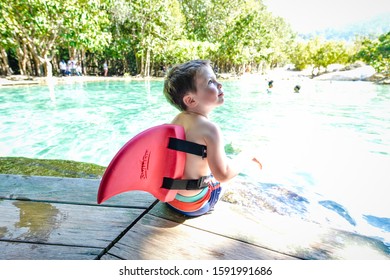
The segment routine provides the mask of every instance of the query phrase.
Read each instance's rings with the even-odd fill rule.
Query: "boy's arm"
[[[222,134],[219,128],[213,123],[210,122],[206,124],[204,136],[207,147],[207,156],[208,164],[212,174],[217,180],[221,182],[225,182],[235,177],[240,172],[240,168],[234,165],[231,160],[228,159],[225,152]]]
[[[245,152],[236,157],[234,160],[229,159],[226,155],[224,148],[223,138],[220,129],[216,125],[212,123],[208,123],[206,126],[205,140],[207,147],[207,158],[209,167],[213,175],[218,181],[223,182],[228,181],[236,176],[245,168],[254,163],[255,163],[261,171],[262,165],[260,161],[251,153]]]

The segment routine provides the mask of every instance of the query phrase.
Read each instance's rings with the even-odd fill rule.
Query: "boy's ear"
[[[184,104],[188,107],[191,108],[195,107],[197,105],[197,101],[196,100],[192,94],[188,94],[184,96],[183,99]]]

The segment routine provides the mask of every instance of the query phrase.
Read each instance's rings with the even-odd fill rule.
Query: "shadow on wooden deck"
[[[95,259],[111,260],[116,259],[156,260],[161,259],[167,260],[248,259],[284,260],[299,259],[390,259],[389,248],[379,241],[368,237],[324,227],[297,219],[268,213],[254,215],[242,208],[220,201],[213,213],[192,219],[187,219],[171,210],[148,194],[143,192],[130,192],[119,195],[100,205],[96,205],[96,196],[99,183],[98,179],[82,179],[10,175],[0,175],[0,259],[9,260],[34,260],[70,259],[74,260]]]

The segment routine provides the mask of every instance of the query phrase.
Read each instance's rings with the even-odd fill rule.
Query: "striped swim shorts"
[[[168,205],[176,211],[187,216],[193,217],[200,216],[212,210],[218,201],[220,197],[221,191],[221,187],[219,182],[215,180],[214,176],[209,176],[208,187],[204,188],[200,193],[194,196],[185,196],[177,194],[174,200],[167,203]]]

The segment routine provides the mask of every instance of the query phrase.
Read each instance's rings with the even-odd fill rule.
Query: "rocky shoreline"
[[[271,70],[264,74],[258,73],[246,73],[240,76],[227,73],[222,73],[218,74],[218,78],[224,80],[247,78],[247,76],[253,76],[266,78],[271,77],[280,79],[303,78],[301,77],[310,78],[317,80],[344,81],[365,81],[390,85],[390,76],[376,73],[373,67],[363,64],[355,64],[347,66],[340,65],[330,66],[328,72],[322,73],[313,78],[310,68],[302,71],[294,71],[287,68],[279,68]],[[139,76],[116,76],[112,77],[94,76],[85,76],[55,77],[50,78],[42,77],[32,77],[20,75],[11,75],[13,76],[0,77],[0,86],[31,85],[59,84],[64,83],[86,82],[105,81],[119,81],[142,80],[161,80],[164,78],[151,77],[147,78]]]
[[[331,72],[324,73],[314,78],[314,79],[319,80],[343,81],[365,81],[374,82],[380,84],[390,84],[390,77],[382,74],[376,73],[375,69],[371,66],[363,64],[358,63],[345,67],[341,66],[333,68]]]
[[[21,75],[12,75],[5,77],[0,77],[0,86],[28,85],[35,85],[58,84],[64,84],[80,82],[108,81],[141,80],[145,80],[147,79],[136,76],[122,77],[116,76],[112,77],[94,76],[79,76],[53,77],[49,78],[45,77],[33,77]],[[160,80],[163,78],[157,78],[151,77],[147,80]]]

